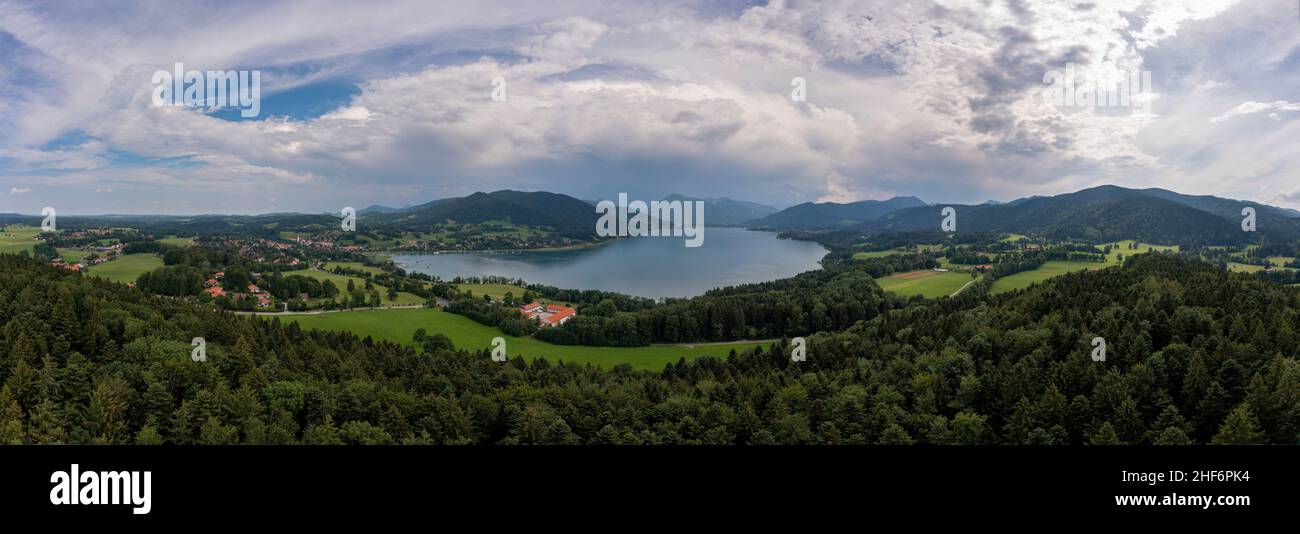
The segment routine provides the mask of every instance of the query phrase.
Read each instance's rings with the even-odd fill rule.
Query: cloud
[[[55,187],[130,191],[115,203],[164,199],[167,209],[233,210],[288,209],[319,211],[321,205],[392,203],[499,188],[546,189],[587,197],[622,190],[646,197],[674,192],[789,204],[809,200],[851,200],[915,194],[930,202],[975,202],[1057,192],[1106,183],[1258,197],[1294,181],[1290,121],[1276,121],[1276,130],[1240,130],[1229,118],[1251,113],[1296,111],[1284,97],[1299,87],[1286,51],[1300,46],[1293,28],[1270,23],[1277,7],[1262,1],[1118,1],[1082,3],[1040,3],[973,0],[772,2],[732,11],[707,2],[652,2],[611,6],[604,2],[561,0],[506,9],[477,2],[441,2],[435,14],[422,2],[399,2],[379,13],[341,1],[305,11],[290,3],[244,5],[239,20],[197,24],[174,9],[144,5],[104,21],[80,6],[21,3],[0,11],[0,35],[12,36],[17,76],[0,71],[0,94],[23,94],[0,106],[0,170],[18,180]],[[207,113],[149,105],[149,73],[176,60],[201,68],[261,68],[264,72],[263,118],[235,123]],[[1099,77],[1144,70],[1152,73],[1154,114],[1104,109],[1061,109],[1043,101],[1043,73],[1070,64]],[[358,91],[309,119],[276,116],[276,94],[309,95],[314,84],[347,79]],[[182,50],[169,35],[144,30],[183,26],[194,39]],[[797,76],[808,80],[808,102],[791,102],[789,81]],[[242,22],[294,20],[273,32],[248,32]],[[507,80],[507,101],[491,100],[492,79]],[[85,136],[79,143],[52,143],[74,132]],[[17,91],[27,80],[48,90]]]
[[[10,195],[22,195],[30,193],[33,191],[29,188],[24,188],[12,187],[9,192]]]
[[[1266,111],[1300,111],[1300,102],[1279,101],[1264,103],[1251,101],[1243,103],[1221,114],[1210,119],[1210,123],[1218,123],[1226,121],[1234,117],[1258,113]],[[1280,117],[1275,113],[1269,113],[1270,118],[1276,119]]]

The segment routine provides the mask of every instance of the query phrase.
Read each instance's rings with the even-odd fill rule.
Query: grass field
[[[178,246],[192,246],[194,243],[194,238],[184,237],[167,236],[158,240],[159,243],[167,245]]]
[[[0,253],[12,253],[16,254],[24,250],[31,251],[37,241],[32,238],[40,233],[40,228],[22,225],[10,225],[5,227],[4,231],[0,233]],[[8,236],[4,234],[16,234],[12,237]]]
[[[357,288],[365,288],[365,279],[360,277],[343,275],[312,270],[293,271],[286,274],[297,274],[323,280],[331,280],[341,292],[346,292],[348,280],[352,280]],[[377,284],[373,284],[379,291],[382,304],[387,305],[391,304],[398,305],[423,304],[424,299],[414,294],[405,292],[399,292],[396,301],[387,300],[387,287]],[[346,262],[341,265],[350,265]]]
[[[1074,261],[1048,261],[1036,270],[1020,272],[994,280],[990,293],[995,294],[1026,288],[1034,283],[1074,271],[1089,269],[1099,269],[1112,264],[1105,263]]]
[[[1137,249],[1127,248],[1135,241],[1129,240],[1110,243],[1112,250],[1107,254],[1105,263],[1074,261],[1048,261],[1036,270],[1022,272],[1000,278],[994,281],[989,293],[997,294],[1025,288],[1037,282],[1074,271],[1089,269],[1098,269],[1121,264],[1121,255],[1125,258],[1135,255],[1147,253],[1151,251],[1178,251],[1178,246],[1168,246],[1145,243],[1139,243]]]
[[[1116,265],[1121,263],[1118,258],[1121,255],[1126,258],[1136,254],[1146,253],[1152,250],[1159,252],[1163,252],[1170,251],[1177,252],[1180,247],[1174,246],[1157,245],[1146,243],[1139,243],[1137,249],[1131,249],[1127,248],[1135,241],[1131,240],[1125,240],[1114,243],[1110,243],[1112,250],[1107,256],[1107,265]]]
[[[973,279],[967,272],[938,272],[931,270],[919,270],[904,273],[900,273],[877,279],[877,282],[883,290],[905,296],[920,295],[927,298],[936,298],[950,295]]]
[[[1244,272],[1251,273],[1263,270],[1264,266],[1245,264],[1234,262],[1229,262],[1228,265],[1230,271],[1235,272]]]
[[[59,248],[58,251],[63,260],[68,263],[75,263],[79,262],[84,258],[89,255],[89,253],[75,249],[63,248]]]
[[[889,250],[865,252],[858,252],[853,254],[852,259],[856,260],[860,260],[883,257],[902,253],[898,250],[894,249],[887,249]]]
[[[493,337],[504,337],[507,351],[512,356],[521,355],[530,360],[543,356],[552,362],[590,363],[605,368],[626,362],[636,369],[661,370],[664,365],[684,357],[689,359],[709,354],[724,359],[732,348],[739,353],[762,344],[758,343],[731,343],[691,347],[675,345],[654,345],[643,347],[592,347],[555,345],[529,338],[506,336],[495,328],[480,324],[466,317],[431,308],[410,308],[408,309],[361,310],[313,315],[292,315],[279,317],[281,321],[295,322],[305,328],[353,332],[359,336],[413,345],[412,337],[416,329],[423,328],[429,333],[441,333],[450,338],[457,348],[473,350],[490,348]]]
[[[87,275],[105,278],[113,281],[125,283],[135,282],[140,274],[164,266],[161,258],[154,254],[141,253],[124,255],[115,260],[88,268]]]
[[[521,299],[526,290],[518,286],[503,284],[456,284],[458,290],[472,292],[474,296],[479,297],[485,294],[497,299],[503,298],[506,292],[511,292],[516,299]]]
[[[348,269],[371,273],[373,275],[377,275],[383,273],[383,271],[377,267],[367,266],[359,262],[328,262],[324,264],[323,268],[328,271],[332,271],[337,266]]]

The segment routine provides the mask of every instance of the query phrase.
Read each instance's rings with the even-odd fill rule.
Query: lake
[[[527,282],[571,289],[611,291],[652,298],[697,296],[713,288],[785,278],[806,271],[820,269],[818,262],[828,251],[814,242],[778,239],[775,233],[750,231],[741,228],[705,228],[703,245],[693,248],[684,246],[684,237],[644,237],[626,238],[593,248],[552,251],[526,251],[507,253],[396,254],[391,259],[404,270],[435,275],[447,280],[457,277],[494,276],[521,278]]]

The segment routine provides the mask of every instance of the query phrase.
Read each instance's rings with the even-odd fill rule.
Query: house
[[[523,315],[531,319],[536,319],[544,326],[556,326],[564,323],[576,315],[576,310],[573,308],[552,304],[544,305],[538,302],[533,302],[529,304],[518,308]]]
[[[297,294],[297,296],[299,300],[306,301],[310,298],[308,293],[302,292]]]
[[[226,294],[223,288],[219,286],[206,288],[206,291],[210,297],[215,298],[223,296]]]
[[[218,280],[222,279],[224,276],[224,272],[222,271],[223,272],[218,272],[213,275],[213,279],[214,278]]]
[[[269,296],[264,294],[257,295],[258,307],[267,307],[270,305],[271,301]]]
[[[220,285],[220,282],[214,278],[205,281],[205,287],[216,287]]]
[[[949,269],[941,268],[937,267],[933,269],[933,271],[938,272],[949,272]]]
[[[248,284],[247,288],[250,293],[257,294],[262,292],[262,291],[257,285],[253,284]]]

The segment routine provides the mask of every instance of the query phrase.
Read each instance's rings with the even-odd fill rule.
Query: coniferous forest
[[[1025,290],[992,296],[928,300],[862,310],[863,318],[845,329],[809,335],[806,361],[792,362],[786,343],[721,359],[705,357],[667,366],[659,372],[571,365],[545,360],[494,362],[487,352],[455,348],[442,336],[421,336],[421,349],[253,318],[60,270],[24,256],[0,254],[0,440],[5,443],[192,444],[280,443],[345,444],[1113,444],[1300,443],[1300,292],[1259,278],[1226,272],[1207,262],[1165,253],[1131,257],[1123,267],[1066,274]],[[1100,335],[1109,343],[1106,361],[1092,360],[1090,340]],[[206,360],[193,362],[191,338],[206,339]],[[869,283],[843,289],[876,294],[881,290]]]

